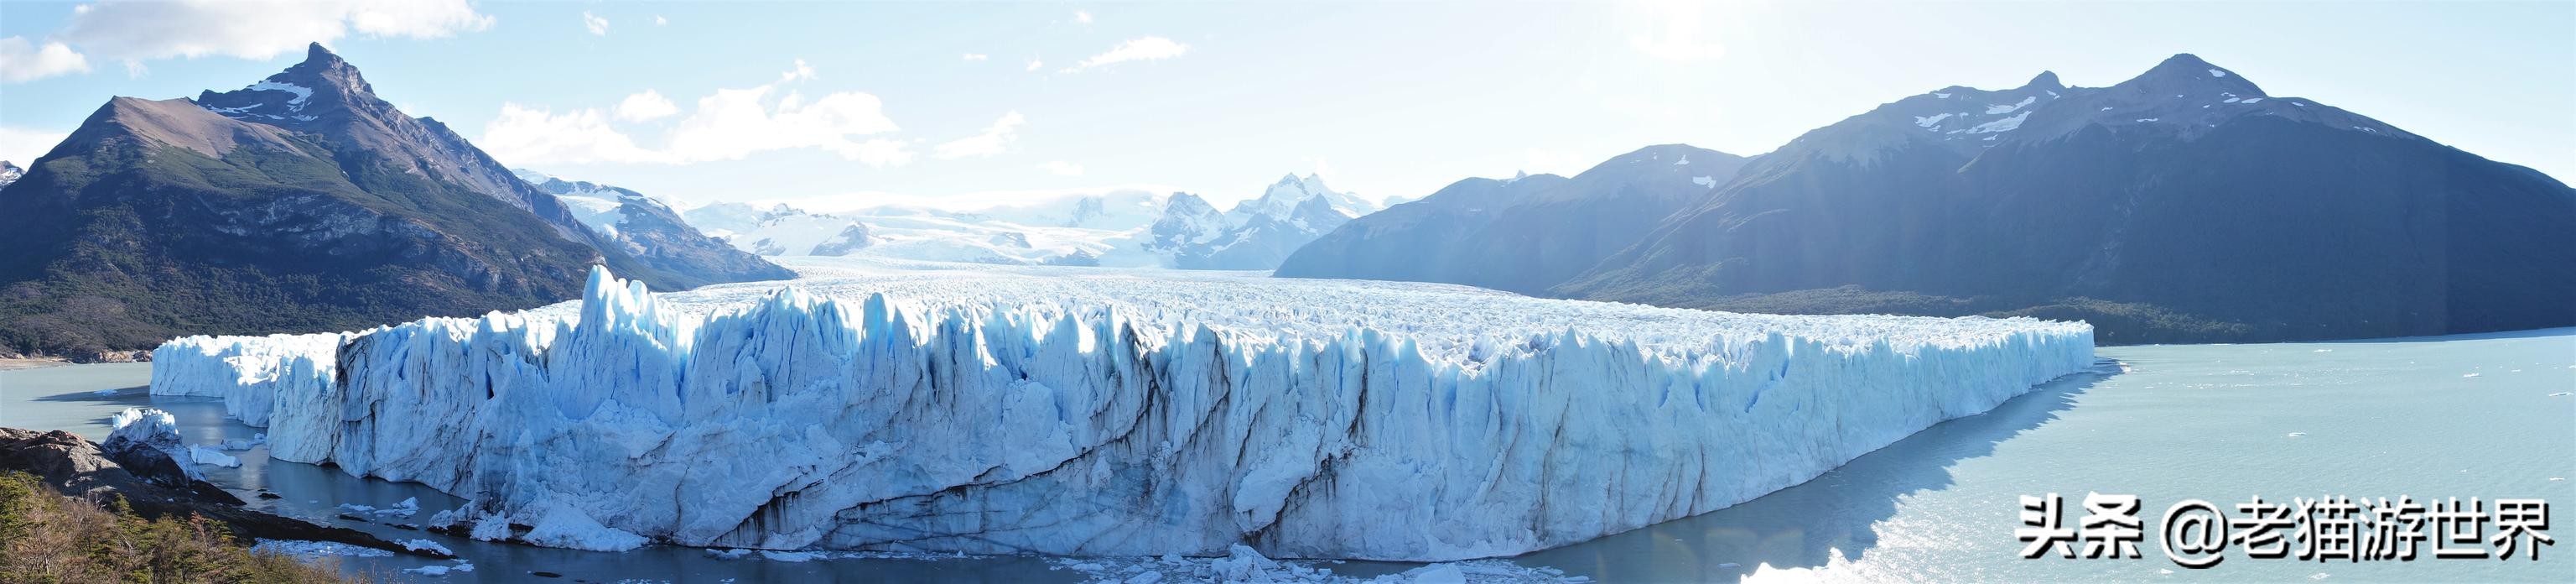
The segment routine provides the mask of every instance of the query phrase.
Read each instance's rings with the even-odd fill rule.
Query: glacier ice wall
[[[154,353],[154,393],[221,396],[234,416],[269,429],[273,457],[428,485],[470,499],[477,511],[524,525],[577,525],[600,532],[582,542],[664,541],[693,546],[1100,555],[1219,554],[1243,542],[1270,556],[1436,561],[1524,553],[1726,507],[1802,481],[1944,419],[1978,413],[2092,362],[2090,326],[2028,319],[1760,316],[1528,298],[1445,287],[1261,279],[892,274],[658,295],[596,271],[579,303],[473,319],[435,318],[355,334],[176,338]]]

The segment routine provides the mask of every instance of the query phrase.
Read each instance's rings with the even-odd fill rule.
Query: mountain
[[[518,179],[440,122],[406,116],[378,97],[355,68],[316,44],[303,62],[241,90],[159,101],[122,97],[112,99],[0,194],[0,244],[13,251],[0,259],[0,342],[17,351],[87,359],[112,358],[180,334],[230,334],[353,329],[435,315],[467,315],[553,303],[577,294],[580,276],[593,264],[636,270],[657,290],[770,276],[776,268],[758,260],[710,264],[690,258],[641,258],[585,227],[555,197]]]
[[[764,211],[744,203],[721,203],[693,209],[680,215],[691,224],[707,230],[718,241],[741,251],[767,256],[843,256],[877,243],[869,228],[855,219],[826,214],[808,213],[779,204]]]
[[[2105,343],[2260,341],[2405,336],[2576,325],[2576,190],[2535,170],[2485,159],[2313,99],[2271,96],[2242,76],[2188,54],[2174,56],[2136,78],[2105,88],[2065,88],[2047,73],[2021,88],[1994,92],[1955,87],[1906,98],[1808,133],[1747,166],[1734,180],[1656,225],[1637,244],[1545,288],[1551,295],[1757,312],[2029,315],[2090,320]]]
[[[1173,193],[1143,244],[1147,250],[1164,257],[1170,266],[1183,269],[1266,270],[1275,268],[1295,250],[1355,218],[1380,210],[1378,203],[1331,189],[1314,173],[1301,177],[1291,174],[1268,186],[1261,196],[1241,202],[1221,215],[1214,212],[1214,208],[1196,195]]]
[[[0,189],[4,189],[10,184],[15,182],[23,176],[23,169],[8,161],[0,160]]]
[[[1177,192],[1166,195],[1131,189],[1063,195],[966,210],[902,205],[888,205],[834,213],[815,213],[778,204],[765,209],[742,203],[723,203],[686,210],[680,215],[700,229],[745,250],[766,255],[854,255],[890,259],[1018,265],[1057,265],[1242,270],[1270,270],[1296,248],[1356,217],[1379,210],[1376,202],[1330,189],[1318,175],[1291,175],[1269,186],[1262,196],[1244,201],[1223,212],[1197,195]],[[840,241],[862,241],[860,245],[834,245],[826,239],[837,235]]]
[[[1368,278],[1456,283],[1537,295],[1634,243],[1665,218],[1704,198],[1714,187],[1733,178],[1749,158],[1674,143],[1647,147],[1615,157],[1569,179],[1552,175],[1522,176],[1509,180],[1467,179],[1422,199],[1355,220],[1289,255],[1276,272],[1279,276],[1321,278]]]
[[[628,189],[582,181],[571,181],[528,170],[514,168],[513,175],[555,197],[580,222],[597,235],[616,244],[620,250],[648,263],[679,265],[718,266],[723,272],[743,275],[752,279],[790,279],[794,273],[770,264],[699,231],[664,202]],[[861,227],[859,245],[865,245],[864,231]]]

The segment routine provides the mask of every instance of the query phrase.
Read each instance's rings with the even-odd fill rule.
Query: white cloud
[[[546,110],[505,103],[499,115],[485,126],[483,135],[473,142],[498,158],[512,164],[634,162],[677,163],[679,159],[667,153],[639,147],[633,139],[609,125],[607,116],[599,109],[578,109],[558,115]]]
[[[39,157],[49,151],[67,137],[67,133],[4,127],[0,127],[0,159],[14,163],[22,167],[28,167]]]
[[[676,115],[678,107],[652,90],[629,96],[618,104],[613,115],[600,108],[579,108],[562,113],[505,103],[500,115],[486,125],[477,145],[510,164],[591,163],[595,162],[680,164],[741,159],[760,152],[808,148],[827,151],[852,161],[880,167],[908,164],[915,157],[907,142],[878,136],[900,130],[885,114],[879,97],[859,92],[831,93],[812,99],[772,84],[740,89],[721,89],[696,101],[685,117],[664,127],[656,148],[643,144],[611,121],[636,122]],[[789,72],[787,79],[811,79],[812,69],[800,62],[798,70]]]
[[[1038,165],[1039,168],[1060,176],[1081,176],[1085,170],[1083,166],[1065,161],[1050,161]]]
[[[781,74],[781,82],[801,80],[810,80],[815,78],[815,72],[804,59],[796,59],[792,69]]]
[[[1016,128],[1024,123],[1025,119],[1019,112],[1012,111],[1007,113],[977,135],[940,144],[934,148],[935,156],[942,159],[950,159],[973,156],[978,157],[989,156],[1005,152],[1009,144],[1016,140]]]
[[[1033,72],[1040,70],[1043,66],[1043,61],[1039,60],[1031,60],[1026,67],[1026,71]]]
[[[989,60],[989,56],[985,54],[973,53],[966,53],[962,56],[962,60],[967,61],[985,61]]]
[[[772,85],[745,89],[722,89],[698,101],[693,112],[671,129],[668,150],[686,162],[743,158],[753,152],[791,148],[818,148],[879,167],[909,163],[912,155],[898,142],[877,140],[855,141],[851,137],[894,132],[899,127],[882,113],[882,102],[873,95],[855,92],[833,93],[808,102],[793,91],[773,100],[768,97],[775,91]]]
[[[662,15],[655,15],[653,19],[654,24],[658,26],[667,25],[668,21]]]
[[[594,15],[590,12],[584,10],[581,14],[584,27],[590,34],[602,36],[608,34],[610,24],[608,20]]]
[[[623,99],[615,108],[615,118],[624,121],[645,121],[673,115],[679,112],[676,104],[655,91],[649,89],[643,92],[630,95]]]
[[[1063,70],[1068,73],[1122,62],[1158,60],[1181,56],[1189,50],[1187,45],[1160,36],[1149,36],[1126,41],[1108,51],[1085,60],[1073,67]]]
[[[1075,14],[1075,21],[1084,24],[1089,24],[1093,22],[1093,16],[1088,11],[1077,11]]]
[[[90,70],[86,57],[74,51],[63,43],[49,41],[38,46],[22,37],[14,36],[0,39],[0,81],[19,82],[65,74],[86,72]]]
[[[1704,21],[1700,5],[1695,2],[1669,2],[1646,5],[1652,21],[1660,23],[1663,28],[1661,36],[1643,33],[1631,35],[1630,44],[1634,49],[1656,58],[1686,62],[1718,59],[1724,55],[1724,47],[1713,40],[1702,40]]]
[[[426,0],[415,2],[386,2],[363,0],[267,1],[188,0],[104,0],[78,8],[55,38],[99,59],[123,61],[130,71],[141,71],[143,61],[179,57],[192,58],[217,55],[263,60],[301,50],[310,42],[329,42],[354,33],[374,37],[438,38],[490,28],[494,18],[477,12],[466,0]]]

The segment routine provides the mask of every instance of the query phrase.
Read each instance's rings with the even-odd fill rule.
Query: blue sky
[[[1741,154],[1766,152],[1805,131],[1908,95],[1955,84],[2004,89],[2051,69],[2070,85],[2102,87],[2133,76],[2173,53],[2189,52],[2248,77],[2273,95],[2304,97],[2346,108],[2487,157],[2537,168],[2567,181],[2576,166],[2576,3],[1318,3],[752,3],[456,2],[139,3],[104,0],[87,4],[7,1],[0,10],[0,157],[24,163],[113,95],[173,98],[246,85],[302,58],[304,42],[322,41],[362,69],[381,95],[412,114],[439,118],[508,164],[620,185],[681,202],[797,200],[825,209],[883,203],[971,206],[1051,193],[1132,187],[1199,192],[1218,202],[1249,197],[1283,173],[1321,172],[1333,186],[1372,197],[1423,195],[1462,177],[1574,171],[1643,145],[1679,142]]]

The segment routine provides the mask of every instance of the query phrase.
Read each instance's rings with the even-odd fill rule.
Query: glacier
[[[176,338],[153,352],[153,393],[221,397],[230,415],[266,429],[273,457],[398,481],[416,481],[464,498],[476,536],[589,549],[625,549],[649,543],[782,550],[1224,556],[1238,543],[1269,557],[1444,561],[1522,554],[1714,510],[1796,484],[1942,420],[1979,413],[2094,361],[2088,324],[2024,319],[1753,315],[1536,298],[1437,284],[1258,278],[1237,274],[1066,268],[908,269],[814,257],[790,264],[805,278],[658,294],[595,270],[579,301],[477,318],[437,318],[343,334]]]

